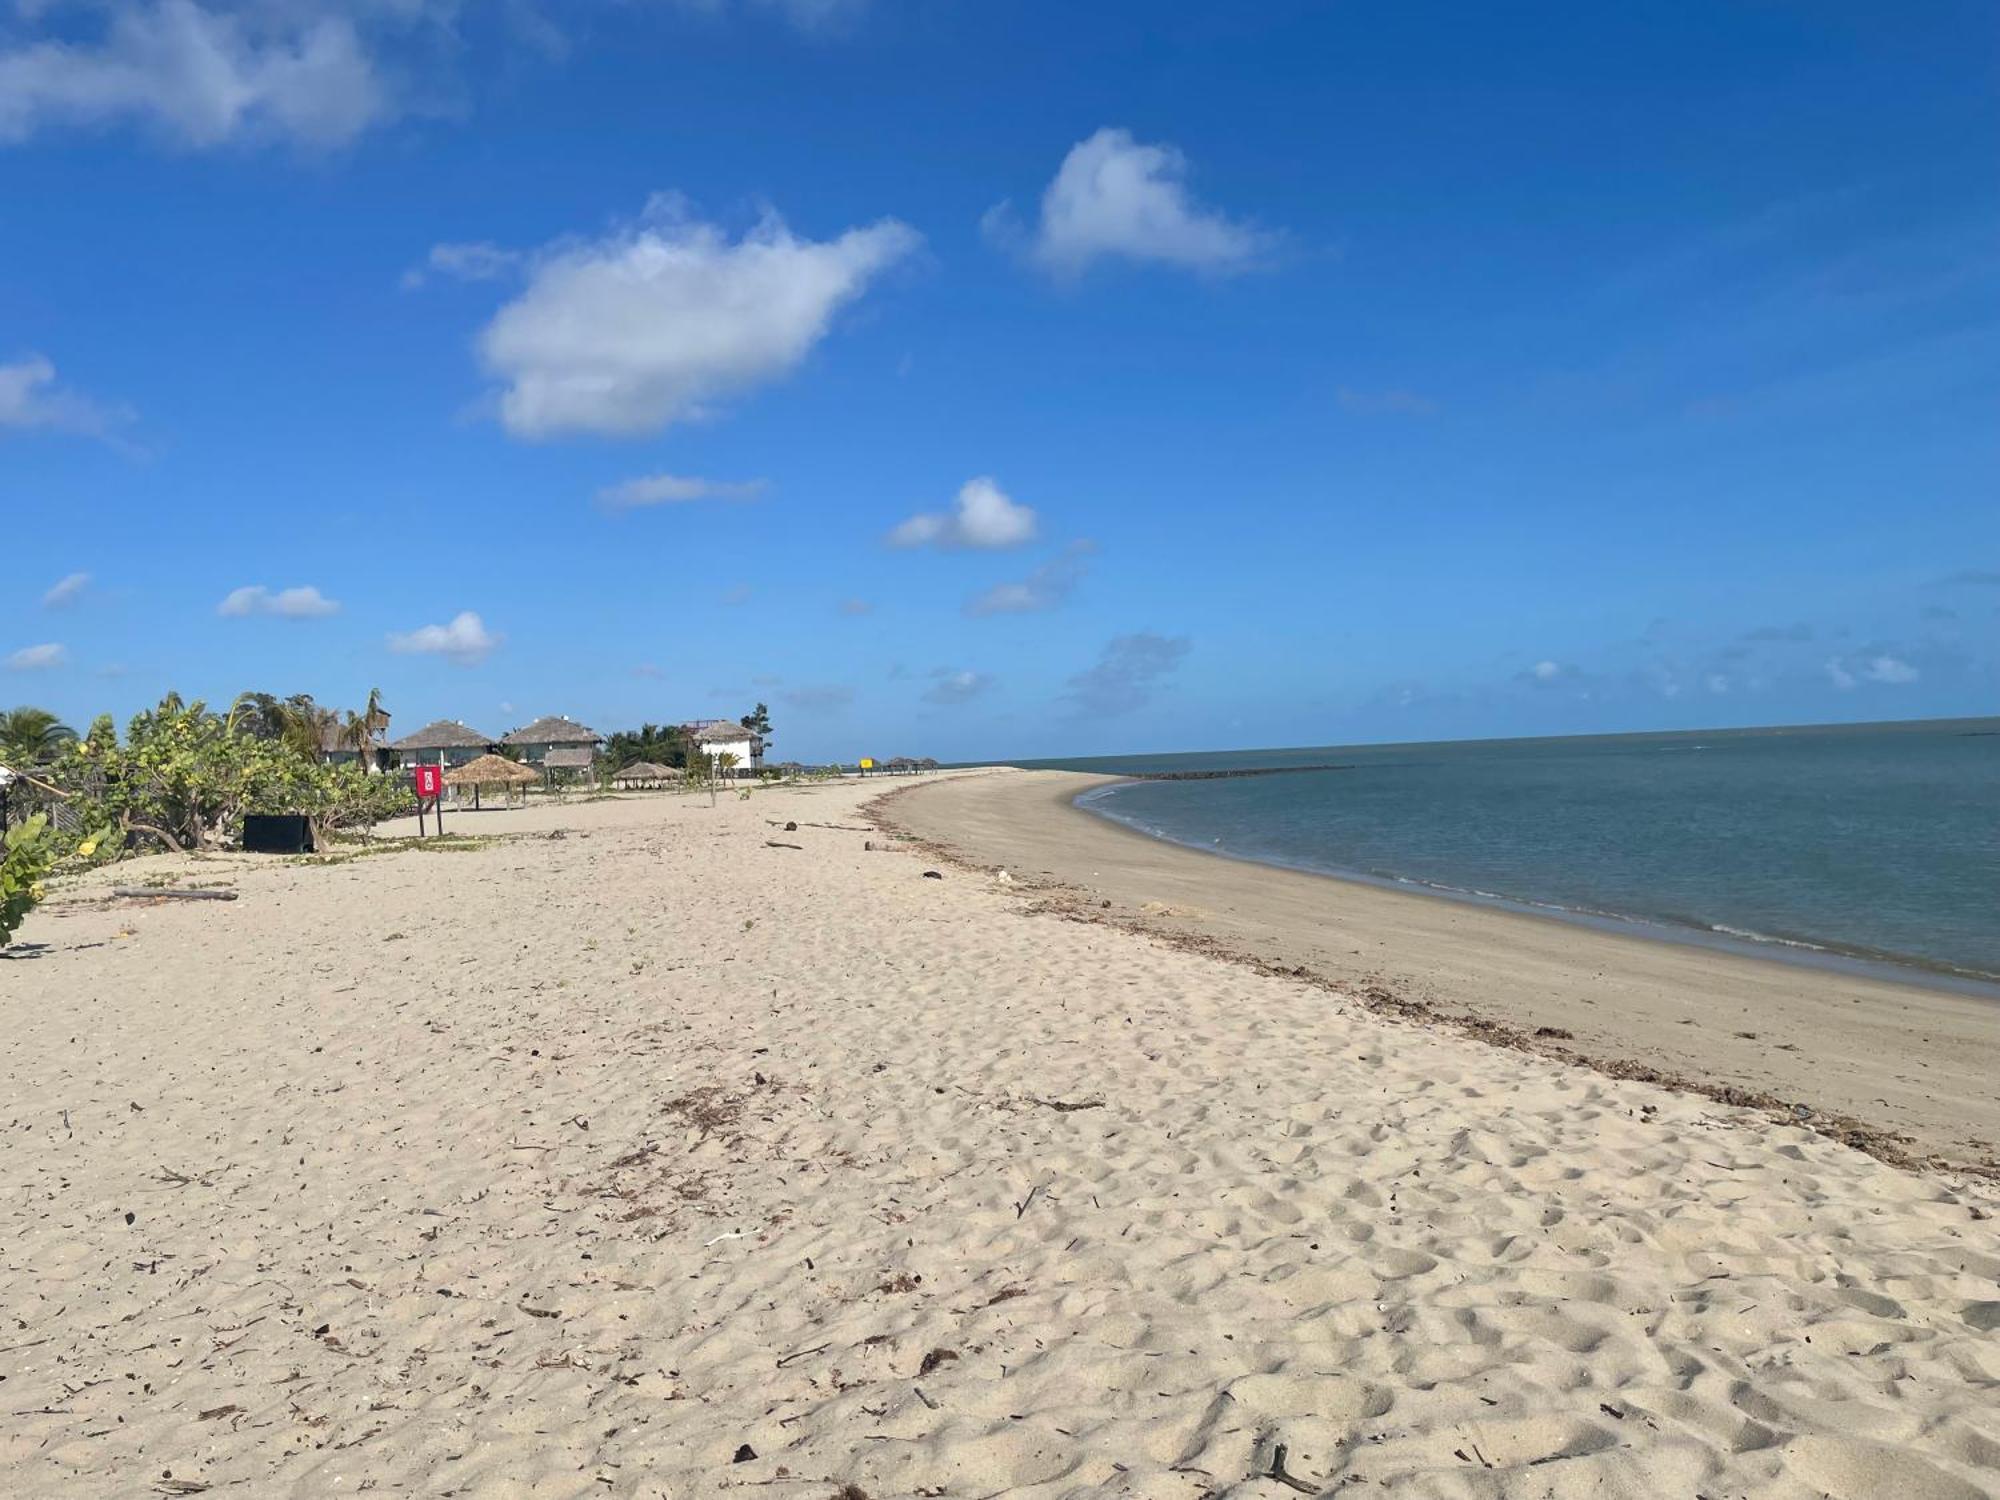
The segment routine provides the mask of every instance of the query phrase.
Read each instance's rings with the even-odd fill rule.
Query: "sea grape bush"
[[[239,837],[244,815],[254,813],[301,813],[311,821],[317,843],[338,829],[365,826],[413,810],[414,798],[400,776],[372,775],[356,764],[327,766],[287,741],[243,733],[198,701],[189,704],[171,694],[155,708],[133,716],[121,743],[107,715],[99,718],[84,738],[71,744],[50,771],[51,779],[70,794],[72,806],[114,853],[149,839],[176,852],[199,851]]]
[[[37,814],[8,830],[0,847],[0,948],[8,943],[28,913],[43,897],[45,880],[55,856],[53,841],[49,835],[47,817]]]

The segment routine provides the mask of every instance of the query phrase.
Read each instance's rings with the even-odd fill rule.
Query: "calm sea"
[[[1421,887],[1596,921],[1638,922],[1659,936],[1755,945],[1775,955],[1910,965],[1984,984],[2000,981],[2000,719],[1119,757],[1021,763],[1118,774],[1334,764],[1343,769],[1238,779],[1134,782],[1101,789],[1083,799],[1091,810],[1164,839],[1248,860]]]

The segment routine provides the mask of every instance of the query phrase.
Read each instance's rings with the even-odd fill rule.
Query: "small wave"
[[[1721,935],[1761,943],[1773,944],[1818,952],[1834,952],[1841,951],[1827,945],[1767,934],[1750,929],[1736,927],[1721,923],[1708,923],[1708,930]]]

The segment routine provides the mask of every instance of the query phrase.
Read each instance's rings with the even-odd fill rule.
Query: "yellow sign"
[[[864,771],[875,768],[875,761],[871,758],[861,758],[858,763],[860,769]]]

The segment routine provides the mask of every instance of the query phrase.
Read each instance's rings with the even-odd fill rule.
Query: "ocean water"
[[[1774,956],[1858,960],[1924,969],[1984,986],[2000,982],[2000,719],[1122,757],[1021,763],[1124,774],[1335,764],[1342,768],[1236,779],[1128,782],[1083,798],[1091,810],[1161,838],[1243,859],[1419,887],[1590,920],[1640,924],[1653,935],[1751,945]]]

